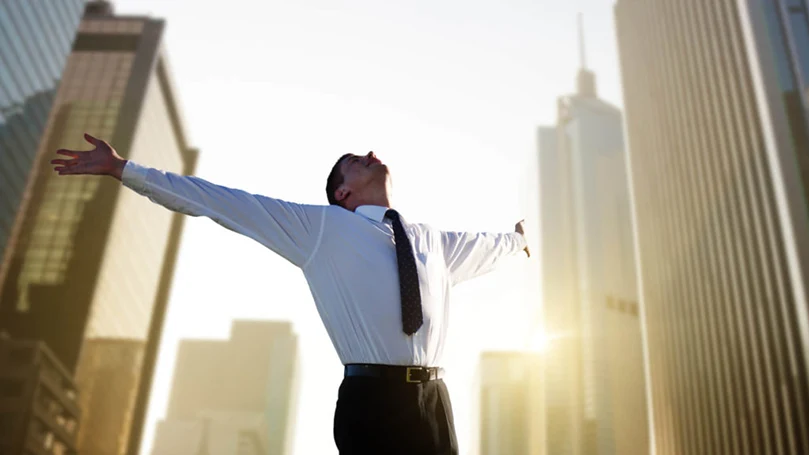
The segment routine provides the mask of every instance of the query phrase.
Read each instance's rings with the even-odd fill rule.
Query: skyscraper
[[[204,453],[212,455],[227,452],[220,448],[240,444],[251,449],[242,453],[269,455],[290,455],[297,393],[297,339],[289,323],[266,321],[234,321],[230,341],[187,340],[180,343],[167,415],[159,424],[152,453],[156,455],[171,455],[177,453]]]
[[[539,128],[540,179],[542,226],[545,332],[552,340],[546,356],[546,397],[548,454],[644,454],[649,452],[645,394],[643,347],[638,314],[636,273],[621,111],[597,97],[595,73],[586,68],[582,36],[581,67],[577,81],[577,93],[559,98],[557,126]]]
[[[481,357],[480,438],[480,455],[543,455],[547,453],[545,449],[545,435],[542,374],[542,359],[539,353],[521,352],[484,352]]]
[[[27,179],[31,171],[46,125],[57,88],[80,21],[85,0],[64,0],[50,5],[20,0],[10,0],[0,3],[0,91],[0,186],[0,278],[4,273],[2,261],[17,213],[23,198]]]
[[[807,121],[807,89],[809,85],[809,23],[805,0],[691,0],[676,2],[664,0],[618,0],[615,9],[624,93],[645,331],[647,336],[654,447],[659,454],[694,453],[772,454],[809,453],[809,327],[807,286],[809,279],[809,147]]]
[[[145,162],[173,172],[190,174],[195,166],[196,152],[187,145],[166,59],[161,50],[164,22],[146,17],[117,17],[108,2],[89,2],[86,8],[55,99],[26,191],[30,195],[21,206],[6,258],[8,271],[0,288],[0,328],[16,339],[42,340],[77,379],[80,402],[90,407],[81,409],[79,452],[84,455],[136,453],[182,225],[182,216],[155,208],[147,200],[124,190],[112,179],[89,176],[59,177],[52,170],[48,160],[58,148],[83,149],[82,132],[109,140],[123,157]],[[85,395],[104,391],[91,381],[109,367],[98,360],[115,361],[119,369],[138,372],[134,378],[121,374],[109,380],[124,380],[131,392],[113,394],[118,405]],[[118,434],[116,445],[100,449],[85,445],[99,434]],[[95,348],[101,343],[106,344],[103,356]],[[120,384],[105,384],[120,391]],[[117,356],[106,351],[120,349]],[[133,354],[133,345],[142,352]],[[120,365],[126,359],[133,364]]]

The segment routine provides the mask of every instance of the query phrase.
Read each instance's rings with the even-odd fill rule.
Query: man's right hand
[[[529,249],[527,245],[527,239],[525,236],[524,224],[525,224],[524,220],[522,220],[515,224],[515,232],[519,233],[520,234],[525,238],[526,238],[526,246],[523,251],[526,253],[527,257],[529,257],[530,259],[531,254]]]
[[[105,141],[93,137],[85,133],[85,140],[96,147],[92,150],[88,151],[75,151],[63,149],[57,150],[57,154],[71,157],[72,159],[55,159],[50,162],[55,165],[54,169],[60,175],[110,175],[121,181],[122,172],[127,161],[118,155],[116,151]]]

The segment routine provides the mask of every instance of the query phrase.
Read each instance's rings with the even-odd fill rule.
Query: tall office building
[[[230,340],[188,340],[180,343],[174,374],[172,389],[166,419],[159,423],[152,454],[161,455],[205,453],[210,455],[236,453],[271,455],[290,455],[294,427],[298,380],[297,338],[289,323],[266,321],[234,321]],[[243,452],[229,452],[224,448],[245,447]]]
[[[648,446],[643,350],[637,301],[637,284],[621,111],[597,97],[595,74],[586,68],[582,37],[581,61],[577,93],[559,98],[557,126],[539,128],[540,189],[545,330],[552,341],[546,357],[547,432],[548,454],[647,454]]]
[[[618,0],[615,9],[624,92],[645,330],[648,349],[653,441],[657,454],[701,453],[724,454],[809,454],[809,327],[807,286],[809,282],[809,155],[807,112],[809,81],[809,23],[806,0],[684,0]]]
[[[88,2],[55,98],[26,190],[29,195],[21,206],[6,257],[8,272],[0,286],[0,329],[8,332],[12,338],[41,340],[76,378],[81,402],[91,407],[81,409],[82,417],[78,451],[84,455],[136,453],[182,226],[182,216],[153,206],[149,201],[123,188],[113,179],[90,176],[56,176],[48,163],[57,148],[88,149],[81,135],[85,132],[109,140],[122,156],[177,173],[192,173],[197,153],[187,145],[165,57],[161,49],[164,21],[144,17],[117,17],[107,2]],[[121,356],[106,354],[100,357],[127,371],[137,371],[137,377],[113,376],[109,381],[123,380],[131,391],[114,394],[112,403],[86,395],[104,392],[92,381],[104,370],[95,345],[118,339]],[[86,444],[113,432],[119,436],[117,443],[102,450]],[[120,391],[123,384],[105,384]],[[143,352],[131,353],[132,345]]]
[[[24,197],[26,183],[42,138],[57,88],[80,21],[85,0],[66,0],[49,4],[18,0],[8,0],[0,3],[0,158],[0,250],[1,265],[17,212]],[[0,265],[0,277],[5,273]]]
[[[480,436],[480,455],[541,455],[553,453],[545,450],[545,434],[542,374],[543,362],[540,354],[527,352],[484,352],[481,357]]]

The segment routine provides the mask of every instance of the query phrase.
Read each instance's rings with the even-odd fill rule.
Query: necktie
[[[416,264],[412,248],[399,215],[395,210],[389,209],[384,216],[392,221],[398,266],[403,330],[407,335],[413,335],[421,326],[423,321],[420,292]]]

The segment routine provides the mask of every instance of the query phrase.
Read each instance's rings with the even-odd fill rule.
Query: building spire
[[[578,13],[578,26],[579,42],[580,64],[577,79],[577,87],[578,95],[583,96],[597,98],[596,85],[596,78],[595,73],[587,69],[584,34],[583,17],[582,13]]]
[[[578,27],[579,41],[580,63],[580,69],[587,69],[586,55],[585,44],[584,31],[583,20],[583,16],[580,11],[578,14]]]

